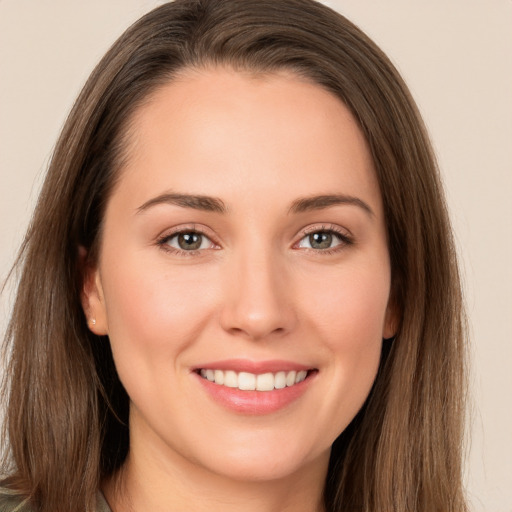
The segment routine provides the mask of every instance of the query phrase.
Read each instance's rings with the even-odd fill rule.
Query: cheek
[[[113,265],[105,265],[105,274],[109,279],[104,285],[104,290],[110,340],[116,359],[116,364],[141,367],[144,360],[149,368],[151,359],[169,360],[174,363],[177,355],[196,339],[213,311],[213,294],[199,283],[204,282],[214,282],[212,276],[201,275],[200,269],[193,273],[184,271],[180,268],[169,270],[168,266],[162,265],[158,258],[148,264],[147,260],[133,258],[118,262]]]
[[[308,282],[299,292],[306,306],[304,314],[308,316],[323,333],[326,340],[333,349],[337,347],[357,350],[363,349],[368,342],[371,346],[375,340],[381,342],[390,290],[390,274],[385,257],[383,260],[358,262],[352,265],[340,266],[339,270],[323,272],[323,274],[312,275]]]
[[[303,315],[307,320],[310,332],[315,332],[321,342],[323,349],[332,362],[325,371],[325,377],[331,383],[323,404],[336,404],[328,410],[326,406],[324,412],[337,430],[332,434],[335,438],[351,421],[365,401],[370,391],[376,376],[380,360],[382,344],[382,337],[390,286],[389,271],[378,265],[358,265],[344,268],[324,281],[329,284],[324,291],[320,292],[318,285],[323,280],[317,275],[315,288],[309,287],[310,291],[302,290],[305,306]]]

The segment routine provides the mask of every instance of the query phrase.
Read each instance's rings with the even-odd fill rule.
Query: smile
[[[308,375],[308,371],[304,370],[296,371],[280,371],[273,373],[269,372],[260,374],[245,372],[236,372],[232,370],[208,369],[201,369],[198,373],[205,379],[218,385],[232,388],[236,388],[242,391],[272,391],[276,389],[283,389],[287,387],[291,387],[304,381]]]

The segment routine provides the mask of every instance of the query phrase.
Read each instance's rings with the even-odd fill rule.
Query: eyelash
[[[349,246],[354,244],[353,238],[335,225],[323,226],[315,226],[308,228],[301,233],[301,238],[292,245],[294,249],[301,249],[319,255],[330,255],[338,252]],[[169,246],[169,241],[181,234],[196,234],[206,238],[214,245],[213,249],[218,249],[218,244],[203,230],[195,225],[188,227],[181,227],[172,232],[159,237],[156,242],[160,249],[164,250],[165,252],[187,257],[196,256],[206,249],[184,250]],[[303,247],[299,247],[299,244],[306,238],[315,233],[321,233],[332,234],[341,242],[332,248],[322,249],[318,249]]]
[[[315,233],[321,233],[332,234],[341,242],[334,247],[325,249],[303,248],[302,249],[315,254],[315,255],[326,256],[337,253],[354,244],[354,240],[352,236],[343,231],[338,227],[334,225],[323,225],[319,226],[313,226],[303,231],[300,240],[293,245],[296,247],[306,238]]]
[[[181,234],[196,234],[206,238],[210,241],[212,245],[217,246],[216,242],[212,240],[212,237],[205,233],[205,231],[195,226],[183,227],[178,228],[171,233],[167,233],[157,239],[157,244],[159,248],[168,253],[175,254],[175,255],[188,257],[197,255],[206,249],[188,250],[182,250],[168,245],[169,241]]]

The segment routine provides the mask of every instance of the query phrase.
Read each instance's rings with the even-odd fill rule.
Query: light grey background
[[[475,512],[512,512],[512,255],[512,0],[334,0],[324,2],[338,10],[365,30],[391,57],[408,82],[429,127],[443,173],[461,257],[472,336],[471,352],[473,361],[471,421],[468,430],[473,434],[466,466],[468,494]],[[54,142],[74,99],[93,66],[124,28],[146,11],[162,2],[154,0],[0,0],[0,280],[5,277],[27,225]],[[13,292],[8,289],[1,298],[0,333],[4,332]]]

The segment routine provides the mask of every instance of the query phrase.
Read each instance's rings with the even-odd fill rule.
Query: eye
[[[159,245],[166,249],[173,249],[179,251],[191,252],[206,249],[210,249],[215,247],[215,244],[205,235],[199,232],[191,230],[186,231],[181,231],[169,236],[164,237],[163,239],[159,240]]]
[[[310,232],[299,241],[298,246],[300,248],[304,248],[322,251],[324,250],[333,249],[339,246],[350,244],[351,240],[346,236],[333,230],[327,230],[323,229]]]

